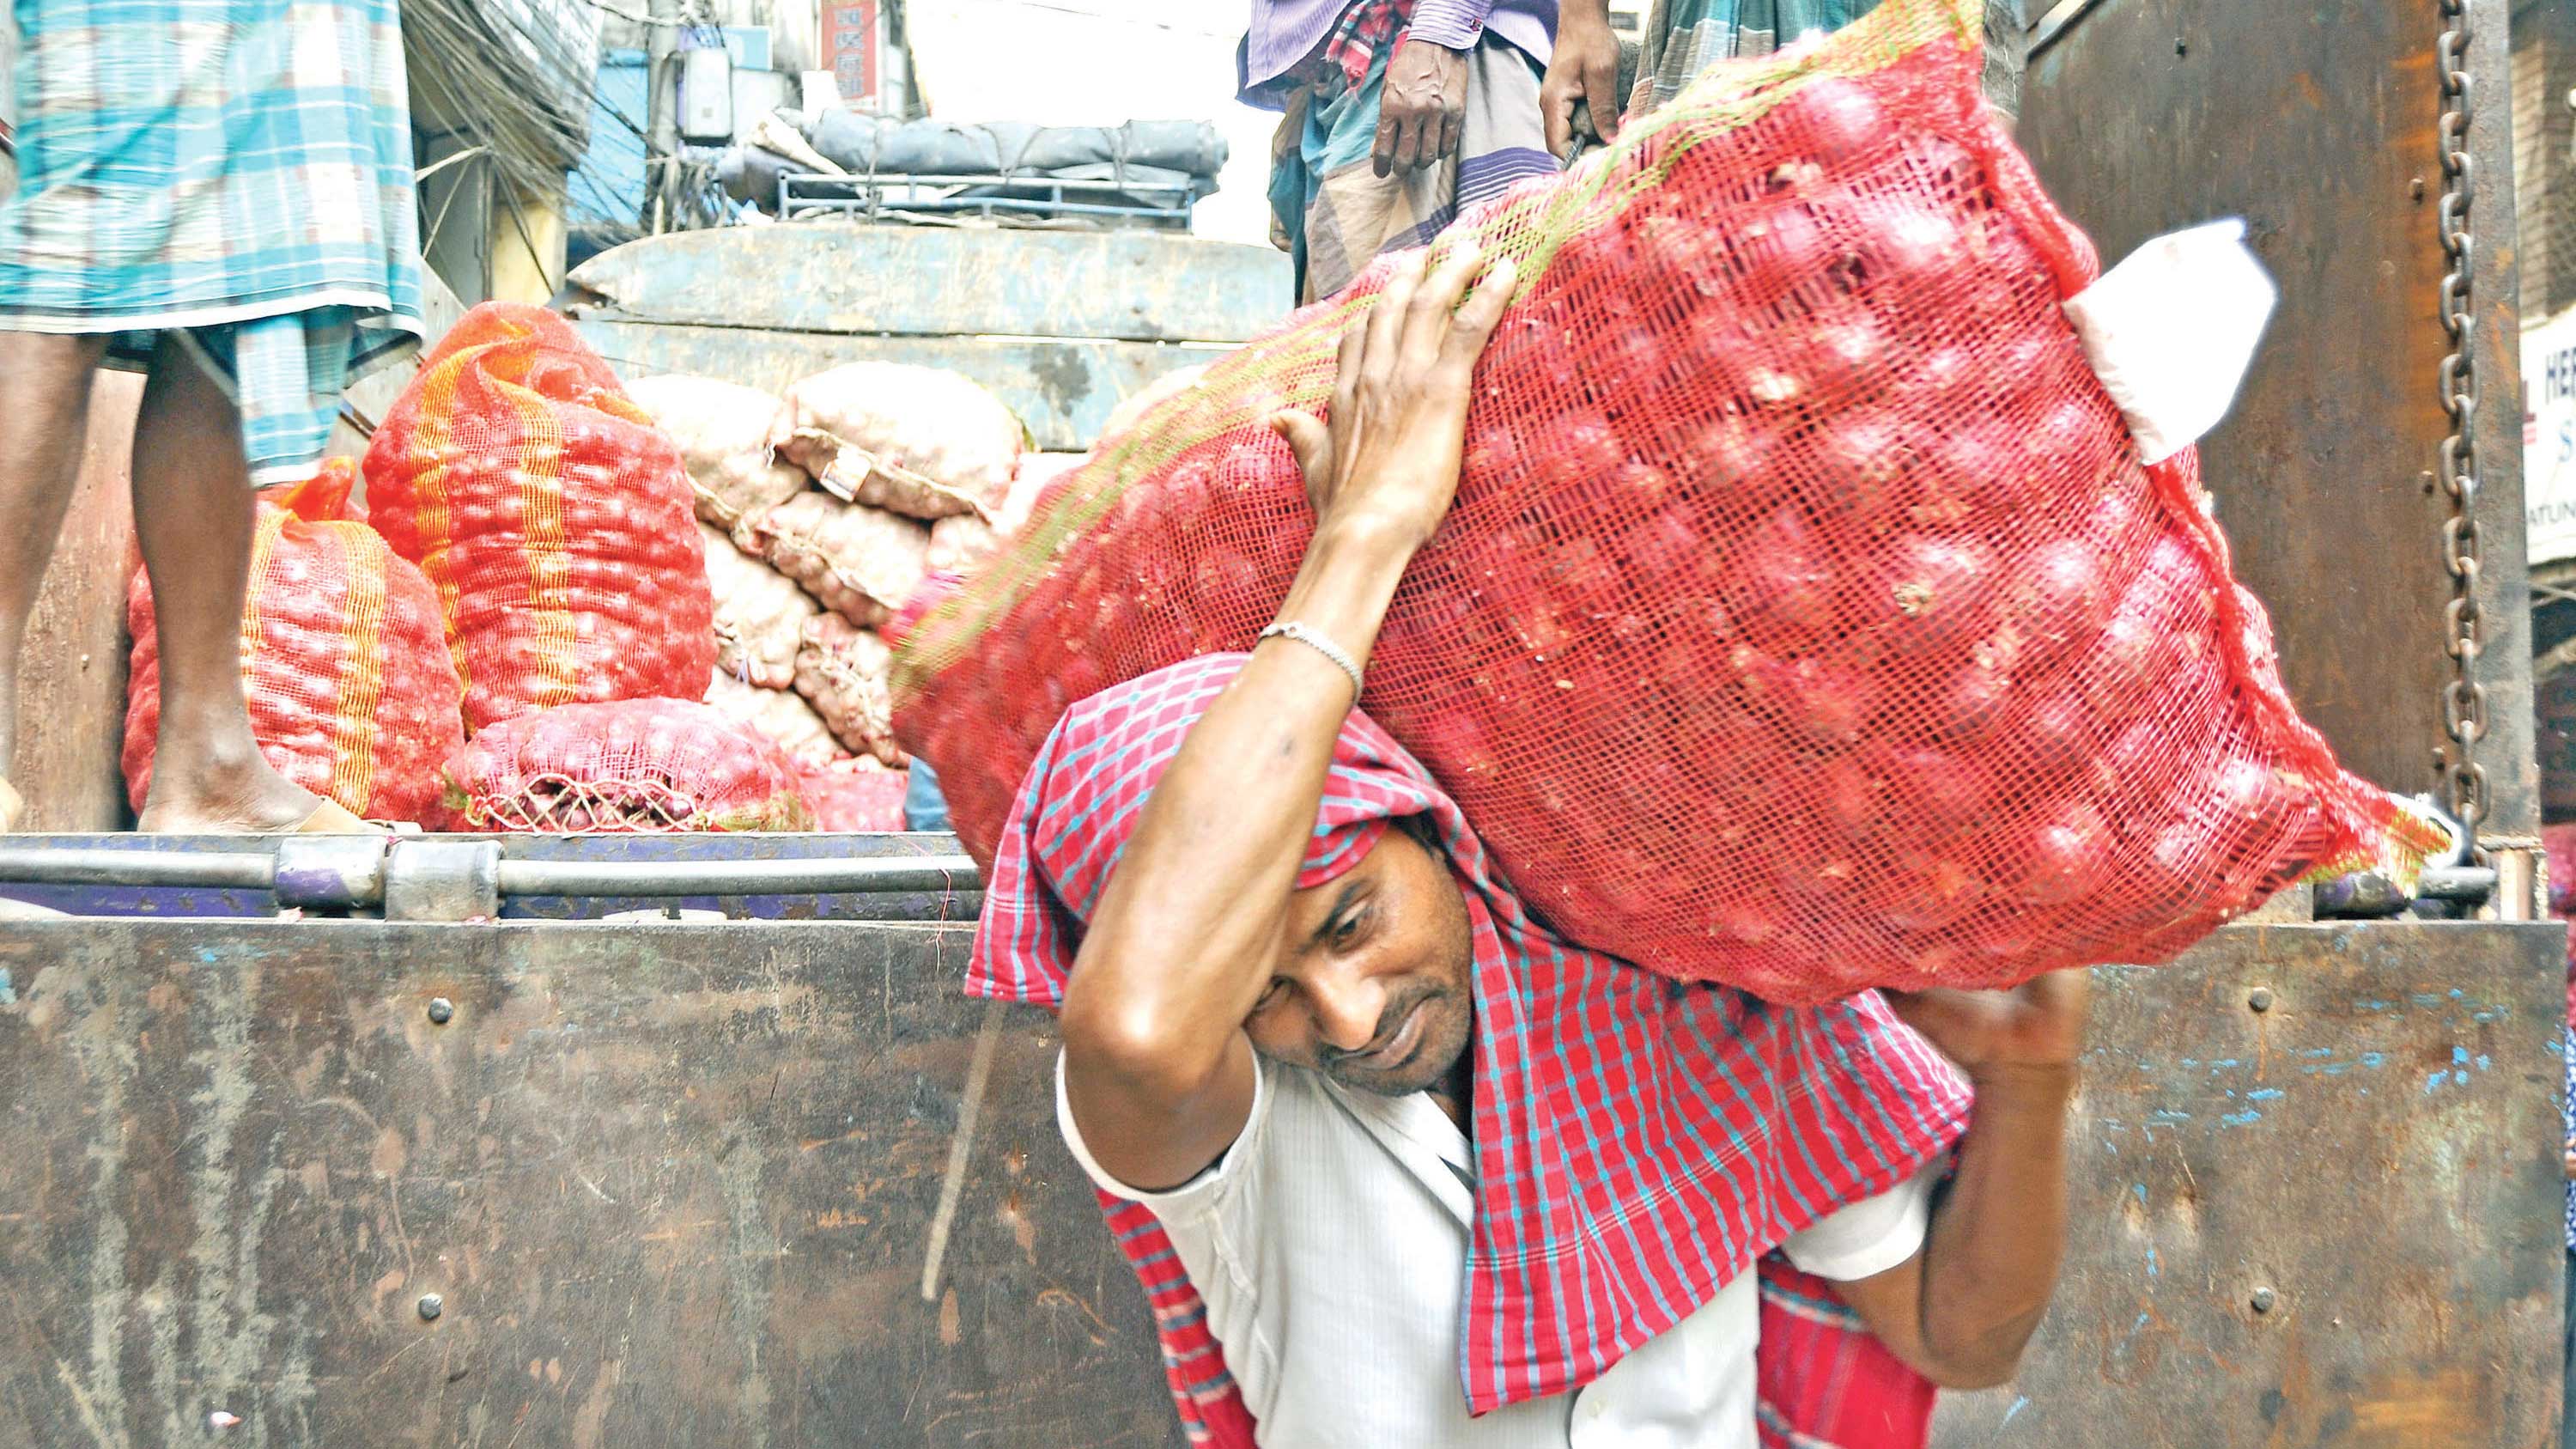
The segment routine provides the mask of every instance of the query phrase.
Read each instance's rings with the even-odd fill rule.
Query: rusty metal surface
[[[0,1442],[29,1445],[449,1446],[1168,1445],[1177,1439],[1138,1292],[1050,1125],[1051,1032],[1038,1012],[968,1002],[957,990],[968,934],[960,928],[798,925],[640,926],[11,922],[0,933],[0,1088],[13,1145],[0,1171]],[[943,1218],[942,1181],[962,1139],[963,1188]],[[216,1411],[242,1420],[219,1437],[206,1427]]]
[[[14,1144],[0,1167],[1,1442],[53,1445],[198,1443],[209,1412],[239,1414],[241,1445],[1164,1445],[1177,1442],[1141,1300],[1051,1126],[1046,1021],[959,997],[963,927],[800,925],[662,926],[40,921],[0,923],[0,1090]],[[2381,1446],[2535,1449],[2555,1442],[2560,1276],[2556,1109],[2559,927],[2404,924],[2230,926],[2171,969],[2104,971],[2074,1150],[2073,1231],[2066,1281],[2017,1386],[1945,1406],[1940,1447]],[[961,1183],[933,1293],[922,1296],[949,1162],[970,1114]],[[985,1091],[972,1092],[980,1026],[995,1021]]]
[[[952,856],[961,850],[951,833],[900,834],[702,833],[650,835],[446,837],[498,840],[506,859],[604,863],[792,860],[814,856],[881,857]],[[601,896],[516,896],[504,898],[503,919],[575,921],[670,907],[693,911],[716,911],[736,919],[972,922],[981,908],[980,890],[939,892],[697,896],[680,898]],[[0,898],[84,916],[188,918],[267,918],[277,914],[280,902],[271,890],[132,885],[53,885],[11,880],[0,874]],[[240,836],[107,834],[21,837],[10,843],[29,847],[190,854],[266,849],[265,843]]]
[[[1035,451],[1078,452],[1088,449],[1116,406],[1168,371],[1214,363],[1234,350],[1232,345],[981,336],[869,336],[630,322],[592,317],[576,324],[584,337],[624,378],[671,372],[722,378],[778,392],[804,377],[850,362],[883,361],[950,368],[992,390],[1024,423]]]
[[[1938,1449],[2223,1449],[2240,1445],[2329,1449],[2555,1449],[2558,1443],[2563,1184],[2558,1164],[2564,942],[2559,925],[2388,924],[2230,927],[2167,970],[2102,969],[2075,1130],[2067,1271],[2017,1384],[1992,1393],[1948,1396],[1939,1421]]]
[[[75,493],[29,623],[18,687],[16,750],[0,768],[28,800],[21,830],[114,830],[129,819],[119,761],[123,738],[128,651],[125,629],[127,590],[134,558],[129,466],[133,427],[144,381],[138,374],[102,371],[95,382]]]
[[[2050,10],[2035,36],[2018,135],[2052,193],[2112,261],[2159,233],[2228,214],[2246,217],[2251,242],[2282,288],[2281,304],[2234,415],[2203,444],[2204,469],[2244,577],[2272,608],[2291,692],[2354,769],[2407,793],[2434,785],[2430,751],[2443,737],[2437,694],[2451,667],[2440,641],[2449,584],[2437,545],[2445,505],[2429,474],[2447,426],[2434,386],[2445,343],[2435,303],[2444,266],[2433,215],[2443,180],[2436,151],[2438,0],[2335,6],[2329,20],[2312,7],[2219,0],[2105,0]],[[2479,753],[2492,778],[2494,830],[2537,830],[2520,460],[2513,192],[2505,0],[2472,0],[2472,71],[2479,100],[2469,142],[2476,170],[2476,345],[2483,397],[2478,430],[2489,642],[2483,666],[2495,730]]]

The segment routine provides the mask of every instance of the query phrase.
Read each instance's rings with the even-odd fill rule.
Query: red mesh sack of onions
[[[795,766],[781,749],[705,704],[664,697],[604,703],[562,705],[502,721],[477,732],[443,770],[444,798],[456,830],[542,833],[653,833],[687,831],[794,831],[811,829],[814,821]]]
[[[478,305],[452,327],[390,409],[363,459],[368,503],[380,532],[397,554],[417,564],[439,594],[470,733],[504,719],[553,705],[687,694],[700,690],[716,659],[712,595],[693,514],[693,491],[678,445],[621,389],[613,372],[562,317],[535,306],[494,302]]]
[[[1453,793],[1520,894],[1566,936],[1661,972],[1803,1004],[1874,986],[1998,986],[2075,963],[2160,960],[2307,871],[2393,855],[2391,824],[2420,850],[2424,828],[2339,766],[2283,693],[2262,608],[2236,584],[2186,451],[2150,469],[2061,306],[2098,273],[2091,245],[2057,213],[1978,97],[1980,24],[1975,0],[1895,0],[1821,44],[1717,69],[1575,173],[1528,184],[1461,221],[1485,251],[1517,259],[1522,289],[1478,367],[1457,506],[1403,580],[1374,656],[1364,703]],[[1005,550],[905,631],[895,670],[899,738],[933,763],[968,848],[989,851],[1026,765],[1067,703],[1186,656],[1248,647],[1281,600],[1312,530],[1297,468],[1263,416],[1328,400],[1336,338],[1385,282],[1384,261],[1341,296],[1301,312],[1147,415],[1053,487]]]
[[[439,764],[464,743],[462,701],[437,595],[420,570],[394,554],[349,500],[358,476],[354,460],[331,457],[314,478],[260,498],[240,633],[244,700],[262,755],[290,780],[370,820],[415,822],[434,817],[440,801]],[[140,812],[149,793],[162,707],[156,606],[148,575],[138,569],[129,586],[129,625],[133,643],[123,762],[131,803]]]

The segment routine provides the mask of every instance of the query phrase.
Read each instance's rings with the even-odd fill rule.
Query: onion
[[[2062,497],[2070,487],[2090,482],[2110,459],[2110,431],[2082,402],[2068,400],[2047,411],[2029,434],[2026,444],[2027,465],[2034,476],[2048,481],[2048,493]]]
[[[1450,709],[1433,714],[1424,722],[1418,742],[1420,757],[1443,783],[1461,780],[1490,780],[1498,776],[1499,769],[1489,735],[1483,722],[1464,710]]]
[[[1101,691],[1108,683],[1104,670],[1098,661],[1087,655],[1079,655],[1066,659],[1059,676],[1068,702],[1077,703]]]
[[[1815,807],[1819,821],[1845,838],[1855,840],[1865,838],[1879,821],[1887,783],[1853,757],[1845,756],[1828,759],[1819,771]]]
[[[1798,356],[1798,369],[1803,372],[1803,390],[1822,404],[1833,404],[1881,390],[1886,380],[1882,372],[1887,347],[1883,333],[1865,314],[1854,314],[1814,326]]]
[[[2119,475],[2097,493],[2082,517],[2081,537],[2091,548],[2108,558],[2133,557],[2137,551],[2136,532],[2152,525],[2154,503],[2146,496],[2144,475],[2130,473]]]
[[[1294,478],[1302,493],[1302,474],[1285,439],[1266,427],[1259,428],[1256,436],[1238,437],[1217,461],[1214,487],[1223,492],[1256,493]]]
[[[1621,464],[1612,475],[1609,499],[1615,506],[1607,511],[1614,517],[1631,517],[1640,509],[1665,507],[1676,499],[1674,481],[1666,470],[1651,463],[1629,460]]]
[[[2089,707],[2104,716],[2118,717],[2134,713],[2172,684],[2175,638],[2144,612],[2132,612],[2126,601],[2106,624],[2083,659],[2073,668]]]
[[[1863,408],[1834,417],[1813,440],[1809,449],[1817,475],[1805,491],[1820,517],[1842,519],[1873,534],[1883,534],[1904,523],[1919,494],[1922,460],[1915,440],[1891,413]]]
[[[1933,190],[1961,205],[1984,200],[1987,187],[1984,164],[1965,148],[1938,136],[1919,132],[1908,132],[1903,138],[1903,146],[1913,167],[1927,177]]]
[[[1982,975],[1972,979],[1997,982],[2028,976],[2041,952],[2057,949],[2065,934],[2056,910],[2023,908],[1993,908],[1973,922],[1968,931],[1969,946],[1982,963]]]
[[[1730,239],[1736,260],[1731,287],[1751,307],[1772,305],[1799,288],[1819,279],[1844,256],[1807,203],[1792,201],[1776,204],[1735,228]]]
[[[1580,380],[1569,330],[1561,316],[1547,308],[1533,308],[1517,316],[1507,316],[1492,336],[1474,372],[1477,403],[1502,410],[1502,416],[1515,418],[1527,414],[1536,398],[1572,396],[1579,390]]]
[[[1967,273],[1971,259],[1958,226],[1941,213],[1922,206],[1900,205],[1878,211],[1871,219],[1870,238],[1861,252],[1866,275],[1883,284],[1904,285],[1922,279],[1947,278]]]
[[[1561,243],[1541,275],[1548,281],[1561,281],[1567,296],[1604,296],[1625,289],[1637,260],[1626,230],[1614,225],[1591,225],[1575,231]]]
[[[1723,281],[1716,273],[1719,250],[1709,229],[1701,222],[1669,212],[1649,212],[1632,222],[1632,246],[1639,263],[1651,273],[1668,279],[1668,284],[1685,294],[1712,295],[1722,289]]]
[[[1595,537],[1580,535],[1561,540],[1544,558],[1540,571],[1551,596],[1560,602],[1572,605],[1592,600],[1614,588],[1619,581],[1618,573]]]
[[[1552,491],[1567,489],[1612,475],[1624,459],[1623,445],[1608,419],[1595,409],[1578,409],[1559,416],[1541,431],[1536,449],[1536,478],[1541,486]]]
[[[1996,665],[1980,660],[1969,663],[1954,674],[1933,703],[1929,724],[1933,739],[1954,742],[1973,739],[1989,727],[2013,693],[2010,677]]]
[[[2022,571],[2005,604],[2005,615],[2018,629],[2033,658],[2095,637],[2111,602],[2099,558],[2085,542],[2063,539],[2038,548],[2022,566]]]
[[[1736,613],[1752,628],[1785,653],[1801,652],[1829,638],[1835,625],[1835,575],[1806,522],[1793,509],[1782,508],[1747,541],[1734,582]]]
[[[1757,947],[1770,943],[1780,935],[1785,912],[1775,898],[1764,895],[1741,894],[1718,903],[1709,909],[1705,931],[1711,938],[1749,947]]]
[[[1640,323],[1618,328],[1605,345],[1595,348],[1584,362],[1589,394],[1603,403],[1630,412],[1654,410],[1654,398],[1667,383],[1667,353],[1662,339],[1653,327]]]
[[[2044,699],[2021,720],[2015,738],[2016,752],[2027,778],[2036,783],[2054,784],[2092,755],[2093,721],[2078,699],[2062,694]]]
[[[2144,849],[2133,852],[2119,880],[2119,894],[2124,898],[2123,927],[2132,934],[2169,929],[2203,913],[2213,912],[2226,888],[2225,866],[2213,856],[2203,832],[2188,822],[2172,821],[2156,827],[2146,835]]]
[[[1991,552],[1973,536],[1908,535],[1895,540],[1869,575],[1867,587],[1849,605],[1851,627],[1871,634],[1891,651],[1912,656],[1955,650],[1989,624],[1993,566]]]
[[[1503,487],[1519,481],[1528,465],[1528,451],[1518,433],[1508,424],[1498,423],[1477,429],[1467,440],[1462,455],[1462,490],[1470,479],[1481,489]]]
[[[1769,458],[1777,442],[1775,433],[1739,415],[1722,414],[1708,418],[1693,434],[1680,463],[1699,486],[1693,491],[1706,495],[1742,494],[1753,482],[1767,474]]]
[[[1880,896],[1880,916],[1894,930],[1911,933],[1945,932],[1978,902],[1982,887],[1970,871],[1955,860],[1938,858],[1927,861],[1910,861],[1889,878]],[[1931,947],[1917,955],[1928,958]]]
[[[2276,849],[2299,803],[2280,771],[2241,756],[2223,761],[2205,782],[2216,818],[2215,841],[2222,849],[2237,853]]]
[[[2098,795],[2114,799],[2128,793],[2154,789],[2161,792],[2164,782],[2171,780],[2178,751],[2161,720],[2141,717],[2125,727],[2096,760],[2093,777]]]
[[[1742,641],[1723,605],[1712,597],[1684,599],[1663,621],[1663,643],[1657,659],[1662,683],[1677,690],[1706,689],[1711,681],[1725,679],[1734,667],[1733,652]],[[1695,713],[1677,724],[1676,730],[1689,730],[1693,725],[1710,723]],[[1707,748],[1724,749],[1730,742],[1720,735],[1709,740]]]
[[[1796,149],[1829,167],[1844,167],[1898,135],[1877,99],[1858,82],[1826,75],[1806,82],[1784,109],[1783,123],[1790,127]]]
[[[1982,375],[1973,352],[1964,345],[1949,343],[1932,348],[1923,355],[1909,380],[1909,387],[1938,406],[1962,405],[1982,387]]]
[[[1192,586],[1195,598],[1203,609],[1223,600],[1262,596],[1262,583],[1259,570],[1249,557],[1230,548],[1216,547],[1199,554],[1193,565]]]
[[[1721,308],[1695,312],[1681,324],[1673,358],[1676,379],[1687,384],[1735,390],[1755,348],[1743,322]]]
[[[1932,844],[1973,823],[1985,809],[1994,788],[1991,777],[1974,763],[1943,749],[1914,747],[1897,749],[1887,758],[1887,783],[1912,838]]]
[[[1758,660],[1745,672],[1743,683],[1746,699],[1799,742],[1821,749],[1840,749],[1856,741],[1875,710],[1880,683],[1864,671],[1812,657],[1789,660]]]
[[[1722,560],[1704,537],[1695,512],[1689,505],[1676,503],[1659,507],[1629,528],[1623,536],[1619,552],[1637,572],[1649,593],[1693,583],[1713,583]]]
[[[2060,905],[2097,896],[2111,878],[2116,841],[2100,811],[2089,801],[2064,802],[2046,812],[2025,843],[2025,868],[2019,878],[2018,897],[2033,905]]]

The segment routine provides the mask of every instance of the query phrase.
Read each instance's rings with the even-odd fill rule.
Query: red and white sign
[[[823,10],[822,50],[844,104],[855,109],[876,110],[880,104],[882,79],[883,21],[880,0],[827,0]]]

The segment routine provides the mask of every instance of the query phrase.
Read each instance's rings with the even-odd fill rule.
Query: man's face
[[[1440,859],[1401,829],[1389,829],[1364,862],[1331,883],[1294,894],[1287,920],[1290,950],[1245,1027],[1255,1048],[1272,1059],[1321,1071],[1347,1086],[1392,1097],[1440,1085],[1466,1053],[1472,1025],[1470,932],[1461,890]]]

